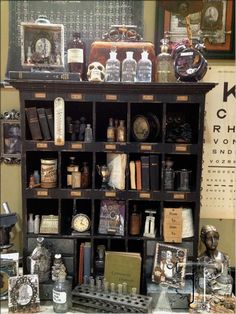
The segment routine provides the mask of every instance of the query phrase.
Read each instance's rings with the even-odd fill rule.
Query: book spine
[[[43,134],[44,140],[51,140],[51,138],[48,124],[46,115],[45,110],[45,108],[37,108],[37,110],[39,121],[41,128]]]
[[[85,242],[84,247],[84,262],[83,266],[84,272],[84,276],[90,277],[88,276],[90,276],[90,272],[91,256],[91,243],[89,242]]]
[[[136,186],[137,190],[141,190],[142,188],[142,181],[141,166],[141,162],[140,160],[136,160],[135,162],[136,170]]]
[[[160,171],[159,156],[157,155],[150,155],[150,184],[151,190],[159,190],[159,183]]]
[[[45,108],[45,111],[46,115],[49,128],[52,139],[54,139],[54,121],[53,114],[51,108]]]
[[[136,189],[135,174],[135,163],[134,161],[130,161],[129,165],[130,171],[130,183],[131,189]]]
[[[142,185],[142,190],[149,190],[150,188],[150,183],[149,185],[150,180],[149,171],[150,171],[149,168],[150,167],[149,162],[149,156],[141,156],[141,169]]]
[[[31,107],[29,108],[25,108],[28,124],[31,134],[33,140],[41,140],[43,139],[39,123],[39,121],[37,113],[36,107]]]
[[[81,243],[80,246],[79,264],[78,280],[79,284],[82,284],[83,283],[84,269],[84,243]]]

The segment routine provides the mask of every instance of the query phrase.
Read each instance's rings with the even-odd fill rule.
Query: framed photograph
[[[20,124],[19,115],[14,115],[13,118],[14,119],[8,118],[12,116],[12,112],[10,112],[4,113],[3,119],[0,120],[1,124],[1,160],[4,162],[9,164],[14,163],[19,163],[21,158],[21,128]]]
[[[185,284],[185,272],[187,256],[187,249],[179,247],[163,244],[157,243],[155,252],[153,268],[152,277],[152,282],[160,283],[164,282],[171,287],[179,288],[183,288]]]
[[[190,23],[193,39],[199,39],[201,35],[204,40],[206,49],[204,54],[207,59],[235,59],[235,1],[229,0],[206,0],[204,2],[202,11],[189,15],[190,19]],[[187,34],[185,18],[178,16],[171,12],[163,9],[157,1],[156,16],[156,49],[158,53],[160,50],[160,40],[164,37],[164,33],[168,34],[171,43],[175,43],[187,38]]]
[[[31,313],[39,312],[40,311],[39,288],[39,284],[38,275],[25,275],[21,276],[9,277],[8,299],[8,303],[9,313],[14,313],[18,312]]]

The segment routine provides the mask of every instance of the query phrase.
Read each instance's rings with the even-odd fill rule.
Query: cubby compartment
[[[25,185],[26,183],[26,188],[29,187],[30,183],[30,176],[33,175],[34,171],[37,170],[40,176],[40,182],[42,182],[41,170],[41,166],[43,162],[48,160],[50,161],[54,164],[53,165],[49,165],[50,168],[53,167],[53,174],[54,172],[53,178],[50,179],[55,182],[55,186],[59,186],[59,163],[58,152],[54,151],[27,151],[26,154],[26,178]],[[52,174],[52,170],[51,168],[51,172]]]
[[[78,166],[76,170],[78,169],[81,174],[81,184],[80,188],[83,189],[83,188],[90,189],[92,188],[92,182],[93,160],[93,153],[89,152],[80,152],[76,151],[74,152],[69,151],[65,152],[62,152],[61,157],[61,180],[62,188],[69,188],[73,187],[68,183],[72,183],[72,178],[69,180],[68,176],[72,176],[70,163],[71,163],[70,157],[75,157],[74,161],[74,164]]]
[[[152,237],[156,238],[160,237],[160,228],[161,208],[161,204],[159,201],[147,200],[130,200],[128,204],[129,209],[128,214],[129,212],[128,219],[128,232],[129,236],[142,237],[148,237],[146,238]],[[134,230],[139,231],[135,223],[138,223],[137,214],[141,215],[140,216],[140,232],[135,232]]]
[[[93,129],[93,106],[92,102],[71,102],[67,101],[65,105],[65,137],[67,141],[84,141],[84,134],[85,128],[87,124],[90,124]]]
[[[200,111],[199,104],[195,103],[177,103],[179,104],[174,103],[170,104],[168,103],[166,107],[166,124],[165,143],[185,143],[194,144],[198,143],[199,129],[199,123]]]
[[[92,223],[91,225],[92,215],[92,204],[91,200],[85,199],[61,199],[61,233],[65,235],[80,236],[84,236],[91,235]],[[85,223],[87,224],[85,227]]]
[[[198,163],[198,155],[192,155],[170,154],[165,154],[163,162],[163,190],[188,192],[192,192],[196,190],[197,183]]]
[[[116,102],[97,102],[96,105],[96,141],[101,142],[106,142],[107,140],[107,129],[109,125],[109,119],[112,118],[114,123],[114,128],[115,126],[115,121],[116,119],[119,123],[119,120],[124,120],[124,124],[126,128],[126,133],[127,131],[127,104],[120,101],[118,105]],[[98,121],[100,122],[102,123],[98,123]]]
[[[36,139],[32,137],[32,131],[30,130],[33,130],[34,134],[38,134],[37,129],[37,125],[39,128],[40,132],[42,136],[41,140],[45,140],[44,135],[44,131],[46,131],[41,128],[45,122],[47,128],[48,128],[47,132],[49,133],[47,138],[45,139],[48,140],[53,140],[53,137],[50,131],[49,123],[51,123],[49,120],[53,118],[54,112],[54,106],[52,101],[44,100],[45,101],[40,100],[36,100],[32,101],[26,100],[25,103],[25,121],[26,121],[25,125],[25,129],[23,130],[25,133],[25,139],[28,140],[36,140]],[[41,120],[42,122],[43,124],[41,124]]]
[[[143,142],[158,143],[162,141],[162,129],[163,111],[163,107],[161,103],[131,103],[130,108],[130,131],[129,138],[130,142]]]

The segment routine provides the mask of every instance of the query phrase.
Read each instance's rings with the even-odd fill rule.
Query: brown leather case
[[[110,55],[109,55],[111,48],[116,47],[118,60],[121,62],[126,58],[126,51],[134,51],[134,58],[137,62],[140,60],[143,49],[147,50],[149,54],[149,58],[152,62],[153,65],[152,70],[152,80],[155,81],[156,65],[156,57],[154,45],[153,43],[144,41],[140,42],[141,41],[135,42],[122,41],[116,42],[100,41],[96,41],[91,44],[89,59],[89,64],[93,62],[97,61],[101,63],[105,66],[107,60],[109,59]]]

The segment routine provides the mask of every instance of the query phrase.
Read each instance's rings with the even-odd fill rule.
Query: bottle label
[[[66,292],[60,292],[53,289],[53,302],[60,304],[66,303],[67,297]]]
[[[83,49],[79,48],[70,48],[72,49],[68,49],[68,63],[83,63],[84,61]]]

